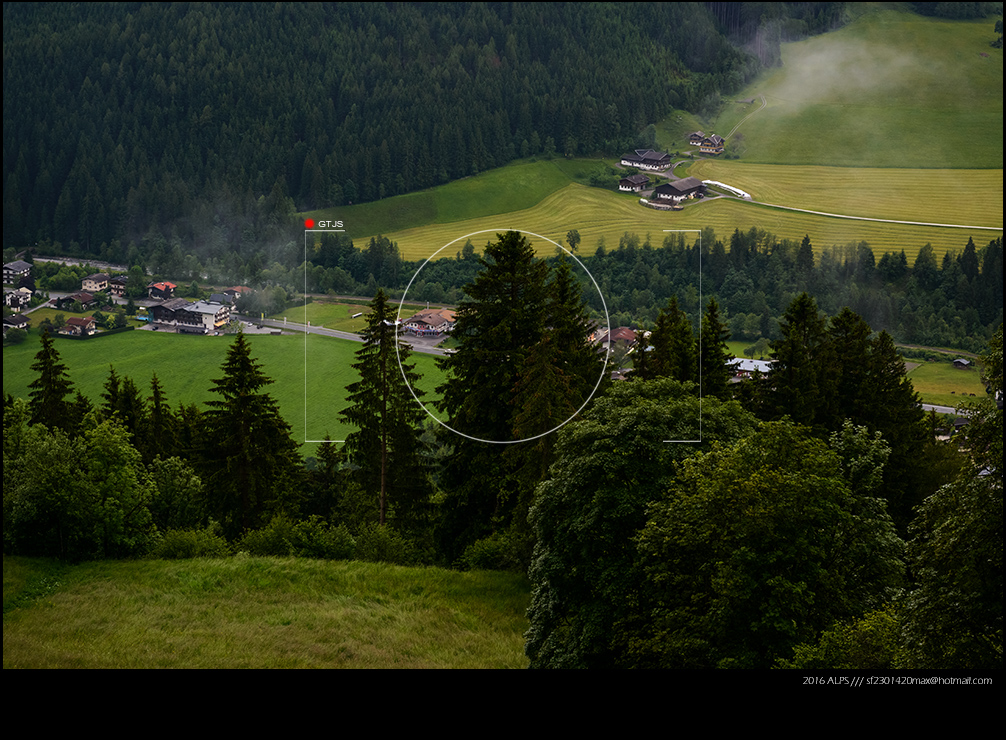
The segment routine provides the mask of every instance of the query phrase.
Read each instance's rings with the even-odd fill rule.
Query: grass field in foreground
[[[735,228],[746,231],[753,227],[766,230],[781,238],[799,240],[808,233],[816,251],[829,246],[867,241],[879,257],[886,251],[897,252],[904,249],[911,265],[921,246],[931,242],[940,257],[946,251],[962,251],[970,235],[980,247],[1003,232],[891,224],[831,218],[775,209],[730,199],[691,202],[680,212],[657,211],[640,206],[636,197],[571,183],[531,208],[511,213],[471,219],[455,223],[420,226],[388,234],[398,244],[404,258],[414,260],[427,258],[449,243],[471,233],[489,231],[471,239],[480,248],[499,231],[514,229],[525,230],[563,243],[567,230],[578,229],[583,239],[579,250],[586,255],[593,255],[602,236],[609,250],[617,247],[620,238],[625,232],[636,233],[642,238],[649,234],[655,247],[663,243],[663,229],[700,229],[713,226],[718,237],[727,243]],[[555,247],[539,241],[539,255],[553,254]],[[452,246],[441,255],[453,255],[456,249]]]
[[[58,586],[34,590],[36,595],[8,610],[8,582],[30,585],[51,578],[52,562],[4,556],[3,667],[8,668],[523,668],[528,665],[523,650],[530,585],[524,576],[495,572],[457,572],[434,568],[409,568],[373,563],[242,557],[175,561],[92,562],[73,566],[58,574]]]
[[[131,377],[144,398],[149,397],[151,375],[156,372],[171,406],[176,408],[180,402],[202,404],[218,396],[210,392],[212,380],[222,376],[221,367],[233,337],[205,337],[142,331],[133,331],[105,338],[80,341],[56,339],[56,346],[75,386],[94,404],[100,404],[104,384],[108,378],[110,364],[114,366],[119,377]],[[351,428],[339,421],[337,415],[345,406],[345,386],[360,379],[351,366],[360,343],[314,335],[308,336],[306,357],[304,334],[282,336],[247,335],[252,355],[263,367],[263,372],[275,382],[266,389],[278,403],[283,417],[292,427],[294,440],[323,439],[327,432],[333,439],[342,439]],[[30,367],[39,348],[39,337],[33,333],[24,343],[3,348],[3,393],[28,398],[28,385],[37,377]],[[425,400],[432,400],[436,386],[442,383],[444,376],[436,366],[434,356],[418,354],[412,355],[421,378],[420,389],[426,392]],[[308,446],[304,454],[313,454],[314,446]],[[305,397],[305,374],[307,379],[307,393]]]
[[[934,172],[905,169],[883,169],[786,165],[764,165],[735,161],[700,160],[689,167],[688,174],[705,180],[716,180],[745,190],[756,200],[779,205],[799,204],[800,208],[825,212],[886,219],[999,227],[1003,226],[1003,170],[945,170]]]
[[[1003,49],[992,49],[994,17],[973,21],[949,21],[868,5],[871,9],[841,29],[782,46],[782,65],[737,94],[737,100],[766,95],[769,105],[741,125],[747,162],[877,167],[956,168],[1003,168]],[[727,105],[712,130],[724,136],[753,105]]]

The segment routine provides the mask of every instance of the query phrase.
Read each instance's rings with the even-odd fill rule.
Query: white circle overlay
[[[425,412],[439,424],[450,431],[469,440],[489,444],[510,445],[533,441],[553,433],[574,419],[592,399],[604,378],[608,362],[608,352],[604,351],[604,362],[601,373],[593,389],[581,406],[567,419],[553,428],[535,436],[517,440],[489,440],[471,436],[453,428],[435,416],[419,399],[406,377],[401,362],[398,342],[396,342],[396,357],[405,383],[413,397]],[[583,263],[571,252],[560,244],[551,239],[526,230],[509,228],[482,230],[461,236],[446,244],[425,260],[410,280],[400,301],[396,320],[396,324],[402,320],[402,312],[408,291],[423,268],[443,251],[458,242],[480,234],[493,233],[498,234],[513,231],[531,236],[549,242],[570,256],[586,273],[594,285],[602,301],[609,338],[611,333],[610,319],[604,297],[595,279]]]

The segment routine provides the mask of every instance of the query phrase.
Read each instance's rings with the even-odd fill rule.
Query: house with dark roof
[[[13,262],[4,264],[3,269],[3,283],[15,285],[24,277],[27,277],[30,273],[32,265],[21,260],[17,260]]]
[[[93,293],[107,290],[109,285],[109,276],[105,273],[97,273],[88,276],[83,279],[81,289],[87,292]]]
[[[73,304],[79,302],[83,308],[87,309],[95,303],[94,297],[90,292],[80,291],[63,297],[55,299],[55,305],[60,310],[70,310]]]
[[[702,181],[694,177],[688,177],[663,184],[654,189],[651,198],[656,201],[669,201],[676,204],[686,199],[704,196],[706,187]]]
[[[619,183],[619,190],[627,192],[638,192],[646,188],[649,183],[649,179],[646,175],[640,174],[636,174],[621,179]]]
[[[107,291],[112,295],[118,297],[124,297],[127,284],[127,278],[122,276],[109,278]]]
[[[689,136],[689,144],[693,146],[700,146],[705,138],[705,134],[701,131],[694,131]]]
[[[27,330],[30,325],[30,320],[27,316],[21,315],[3,317],[3,334],[6,336],[7,331],[14,328]]]
[[[656,171],[666,169],[671,166],[671,158],[669,153],[650,150],[639,149],[631,153],[626,153],[621,156],[621,164],[625,166]]]
[[[712,154],[717,155],[723,153],[725,141],[720,135],[712,134],[704,138],[700,144],[700,152],[706,154]]]
[[[93,317],[82,317],[74,316],[66,320],[66,324],[59,331],[60,334],[71,336],[91,336],[96,333],[97,323]]]
[[[153,306],[148,309],[152,317],[152,323],[157,328],[183,333],[209,334],[223,329],[230,322],[231,305],[200,301],[193,303],[181,298],[175,298]]]

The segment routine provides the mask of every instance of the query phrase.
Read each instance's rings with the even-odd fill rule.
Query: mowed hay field
[[[231,558],[166,561],[104,561],[65,566],[48,560],[4,557],[3,667],[8,668],[527,668],[523,634],[527,627],[526,610],[530,601],[530,585],[525,576],[498,572],[458,572],[435,568],[411,568],[375,563],[236,556]]]
[[[911,264],[920,248],[930,242],[941,256],[945,251],[962,251],[970,236],[981,246],[1002,232],[893,224],[840,219],[769,208],[733,199],[719,199],[691,202],[680,212],[657,211],[640,206],[636,197],[571,183],[533,207],[515,212],[451,223],[416,227],[387,235],[398,244],[404,258],[414,260],[429,258],[451,242],[457,242],[439,253],[440,257],[453,256],[463,244],[465,235],[483,231],[470,239],[480,248],[499,231],[518,229],[541,235],[562,244],[568,231],[577,228],[581,236],[580,253],[593,255],[602,236],[608,249],[617,248],[620,237],[626,232],[638,234],[642,239],[649,233],[653,246],[661,246],[666,230],[699,230],[710,226],[725,243],[736,228],[745,231],[753,227],[766,230],[782,238],[800,240],[808,233],[817,252],[827,247],[867,241],[877,255],[904,250]],[[533,240],[542,257],[554,253],[555,246],[541,240]]]
[[[688,174],[706,180],[716,180],[745,190],[757,201],[800,208],[853,216],[932,223],[985,226],[1003,229],[1003,170],[942,170],[937,172],[923,170],[781,165],[762,165],[739,161],[702,160],[689,167]]]
[[[74,384],[94,404],[99,406],[111,364],[120,378],[130,376],[144,398],[149,397],[151,376],[156,372],[172,408],[181,403],[202,405],[220,397],[210,391],[213,379],[222,377],[221,367],[233,337],[204,337],[142,331],[134,331],[104,338],[79,341],[57,339],[55,344]],[[265,388],[277,402],[284,419],[291,425],[294,441],[321,440],[328,434],[334,440],[343,439],[352,428],[338,420],[338,413],[346,407],[345,386],[360,379],[352,367],[359,342],[313,335],[292,334],[283,336],[247,335],[253,357],[262,365],[263,372],[275,382]],[[23,344],[3,348],[3,393],[28,399],[29,385],[38,375],[29,369],[40,346],[38,335],[32,334]],[[445,375],[435,366],[435,356],[416,353],[412,357],[422,378],[419,389],[426,393],[424,400],[432,399],[436,386],[442,383]],[[313,454],[314,446],[308,446],[304,454]]]
[[[739,101],[764,95],[769,105],[743,123],[739,130],[744,136],[744,159],[751,162],[845,166],[973,169],[1003,167],[1003,50],[992,48],[994,17],[973,21],[953,21],[924,17],[871,4],[850,4],[852,12],[867,11],[841,29],[782,46],[782,65],[735,96]],[[760,103],[728,105],[712,128],[723,136]]]

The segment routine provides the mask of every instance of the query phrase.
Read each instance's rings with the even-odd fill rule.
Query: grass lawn
[[[172,561],[106,561],[80,564],[61,571],[49,561],[4,556],[3,664],[5,668],[526,668],[523,649],[531,587],[525,576],[493,572],[457,572],[434,568],[410,568],[372,563],[242,557]]]
[[[954,368],[951,363],[937,362],[923,362],[908,373],[908,377],[924,402],[938,405],[955,406],[964,400],[979,400],[987,396],[985,389],[980,380],[980,373],[979,369],[963,370]],[[976,397],[972,399],[970,394]]]
[[[323,299],[316,299],[305,306],[294,307],[268,318],[295,322],[301,324],[308,322],[313,326],[321,326],[330,329],[360,334],[366,326],[366,314],[370,311],[367,304],[356,304],[339,301],[331,301]],[[426,308],[426,304],[406,304],[402,307],[403,317],[409,317],[415,312]],[[398,302],[392,299],[391,303],[397,312]],[[354,318],[357,313],[364,314]]]
[[[211,380],[221,377],[221,366],[233,338],[182,335],[159,332],[135,331],[96,340],[78,341],[57,339],[55,345],[76,387],[95,404],[99,403],[112,364],[120,377],[131,377],[144,396],[148,395],[151,376],[156,372],[171,405],[203,403],[214,398]],[[253,356],[262,364],[264,373],[275,381],[267,390],[278,402],[282,415],[292,427],[295,441],[323,439],[327,433],[333,439],[342,439],[351,428],[339,421],[337,415],[345,406],[345,386],[358,380],[358,375],[351,366],[360,343],[314,335],[305,337],[302,333],[287,336],[247,335]],[[28,386],[37,375],[29,369],[39,348],[39,336],[33,333],[21,344],[4,348],[3,393],[28,398]],[[420,389],[432,400],[435,387],[444,380],[431,355],[414,354],[415,365],[422,378]],[[314,445],[305,448],[304,454],[313,454]]]
[[[876,167],[947,168],[1003,168],[1003,50],[991,48],[994,19],[954,21],[918,16],[912,13],[882,8],[878,4],[841,29],[782,46],[782,64],[736,95],[736,100],[766,96],[769,105],[742,125],[746,162]],[[726,106],[713,129],[722,136],[756,104]]]

